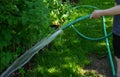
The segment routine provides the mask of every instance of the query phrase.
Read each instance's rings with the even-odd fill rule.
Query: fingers
[[[90,19],[95,18],[97,18],[98,17],[96,11],[93,11],[90,17]]]
[[[95,10],[94,12],[93,10],[91,17],[90,15],[90,19],[94,18],[98,18],[101,17],[102,13],[102,10]]]
[[[94,18],[93,17],[93,14],[91,14],[90,19]]]
[[[93,13],[90,17],[90,19],[97,18],[99,18],[101,16]]]

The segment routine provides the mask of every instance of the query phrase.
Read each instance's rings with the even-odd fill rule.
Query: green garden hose
[[[115,74],[115,69],[112,57],[110,47],[108,38],[104,39],[106,40],[106,44],[108,52],[109,57],[112,70],[113,77],[115,77],[116,73]],[[102,18],[103,20],[104,32],[105,36],[107,36],[106,26],[105,21],[104,15]]]
[[[105,17],[103,16],[102,15],[102,20],[103,24],[104,34],[105,36],[97,38],[94,38],[88,37],[79,32],[74,26],[73,24],[74,24],[80,21],[85,19],[90,18],[91,14],[87,14],[89,15],[83,16],[75,20],[70,22],[67,24],[63,26],[62,27],[61,29],[63,30],[70,26],[72,26],[75,32],[82,37],[88,40],[97,40],[95,41],[105,39],[106,40],[106,44],[108,52],[108,54],[111,66],[112,70],[112,73],[113,77],[115,77],[116,74],[114,65],[111,52],[108,38],[111,34],[112,36],[112,32],[108,34],[107,34],[105,21]],[[82,6],[77,6],[73,8],[73,9],[81,7],[86,7],[98,9],[98,8],[94,6],[84,5]]]
[[[88,40],[95,41],[102,40],[112,35],[112,32],[105,36],[100,37],[96,38],[94,38],[86,36],[77,30],[73,24],[72,27],[77,34],[82,37]]]

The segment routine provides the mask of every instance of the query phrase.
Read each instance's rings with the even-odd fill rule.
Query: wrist
[[[107,15],[106,14],[106,10],[101,10],[100,15],[101,16]]]

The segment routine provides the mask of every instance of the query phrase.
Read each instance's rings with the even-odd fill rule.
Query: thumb
[[[90,19],[94,18],[93,17],[93,14],[91,14]]]

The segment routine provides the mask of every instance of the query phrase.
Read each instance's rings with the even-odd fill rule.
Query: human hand
[[[105,10],[95,10],[94,12],[93,10],[91,17],[90,15],[90,19],[94,18],[98,18],[102,16],[103,16],[103,11]]]

